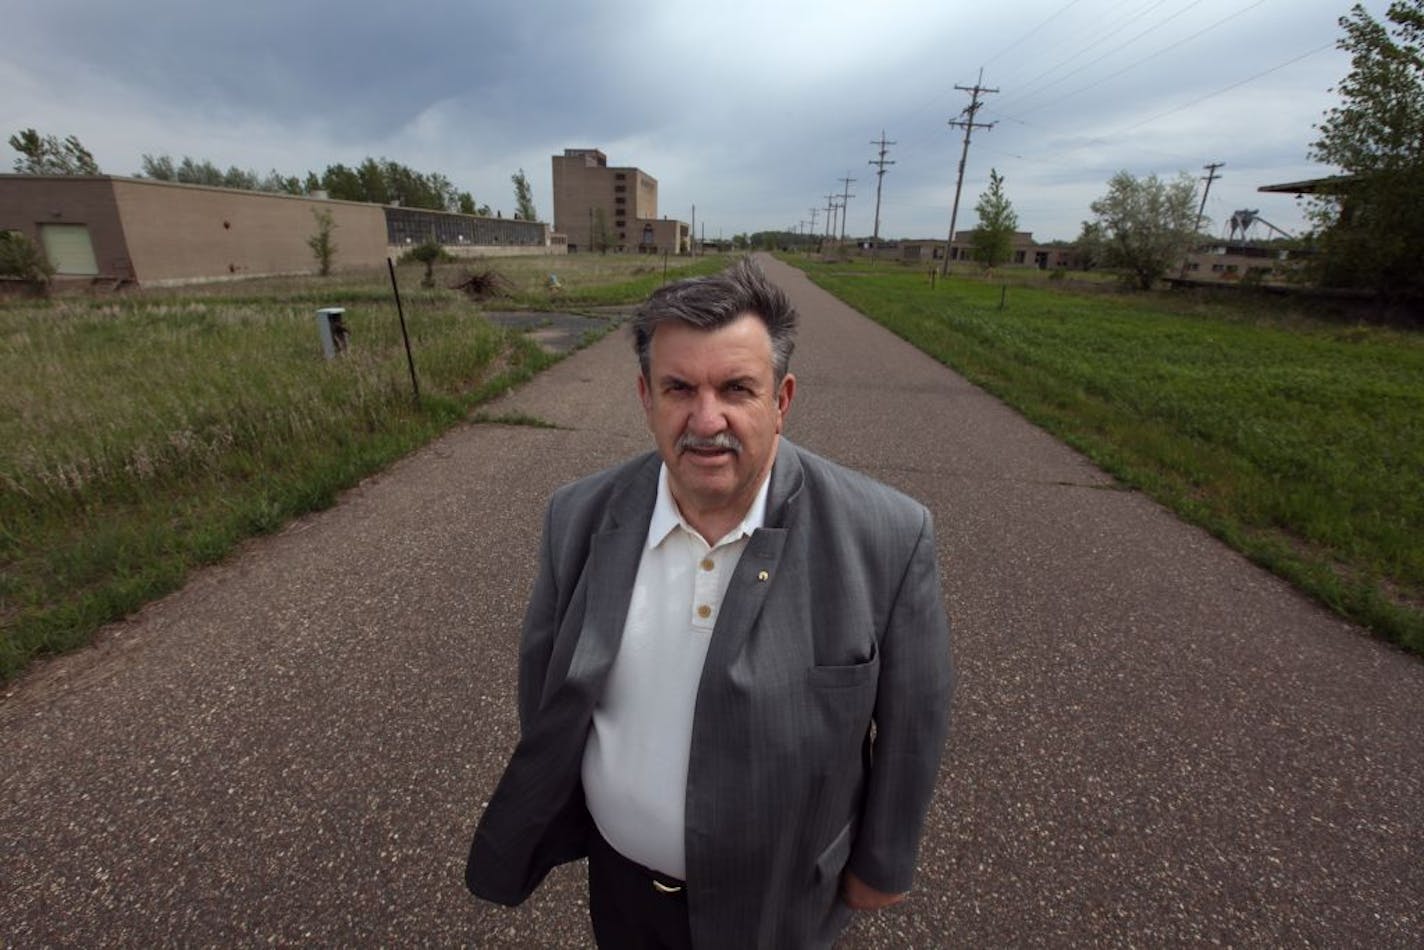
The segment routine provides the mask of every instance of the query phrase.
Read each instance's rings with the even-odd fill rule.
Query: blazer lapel
[[[601,693],[604,680],[620,645],[655,498],[660,460],[654,452],[610,501],[603,528],[592,537],[584,578],[587,600],[578,642],[570,662],[566,682],[591,689],[595,698]]]
[[[796,504],[802,486],[803,474],[795,446],[782,438],[772,472],[767,504],[765,526],[754,533],[740,559],[729,583],[704,665],[704,670],[726,670],[741,652],[761,612],[768,593],[776,583],[790,529],[797,511]]]

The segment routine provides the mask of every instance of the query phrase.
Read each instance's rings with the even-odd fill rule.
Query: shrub
[[[47,282],[54,272],[54,268],[45,258],[35,243],[22,233],[17,231],[2,231],[0,235],[0,275],[14,277],[40,284]]]
[[[435,241],[427,241],[408,250],[400,258],[401,262],[418,262],[425,265],[425,273],[421,283],[423,287],[434,287],[434,281],[433,270],[435,263],[456,260],[453,256],[444,250],[443,246]]]

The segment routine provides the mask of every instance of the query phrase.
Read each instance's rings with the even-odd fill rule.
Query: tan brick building
[[[219,279],[314,272],[317,265],[307,241],[317,231],[315,212],[330,212],[334,226],[334,270],[382,267],[387,256],[397,256],[413,243],[434,238],[458,254],[561,253],[562,247],[552,247],[546,224],[325,199],[110,176],[56,176],[0,175],[0,229],[22,232],[39,245],[60,279],[108,280],[160,285]]]
[[[682,253],[688,249],[689,229],[682,221],[658,217],[658,184],[656,179],[635,167],[608,167],[606,155],[597,149],[565,149],[564,154],[552,156],[554,231],[566,236],[569,252],[614,250],[644,253]]]

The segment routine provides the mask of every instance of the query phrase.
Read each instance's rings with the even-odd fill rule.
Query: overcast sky
[[[997,167],[1023,227],[1042,239],[1072,239],[1116,170],[1168,176],[1224,161],[1205,209],[1219,234],[1235,209],[1250,208],[1291,232],[1300,227],[1301,213],[1291,196],[1257,194],[1257,186],[1330,173],[1306,160],[1314,125],[1336,100],[1330,89],[1348,70],[1348,58],[1335,48],[1346,0],[1065,0],[872,2],[739,0],[445,2],[128,0],[0,0],[7,41],[0,67],[0,129],[78,135],[107,174],[134,174],[146,152],[295,175],[376,155],[439,173],[507,215],[514,203],[508,176],[521,166],[530,177],[541,218],[552,218],[549,157],[568,147],[601,147],[612,164],[638,166],[659,180],[659,213],[688,220],[693,208],[706,237],[800,225],[851,177],[848,232],[870,234],[875,204],[875,138],[893,139],[882,189],[881,234],[893,237],[942,237],[947,229],[963,133],[946,125],[964,109],[982,66],[986,96],[969,154],[958,227],[973,227],[975,201]],[[1387,0],[1366,0],[1365,9],[1382,19]]]

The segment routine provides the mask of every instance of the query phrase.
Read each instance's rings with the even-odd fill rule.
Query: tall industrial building
[[[569,253],[611,250],[644,253],[683,253],[689,246],[689,232],[686,223],[657,217],[658,184],[656,179],[635,167],[609,167],[604,153],[595,148],[565,149],[564,154],[552,156],[554,230],[567,237]]]

